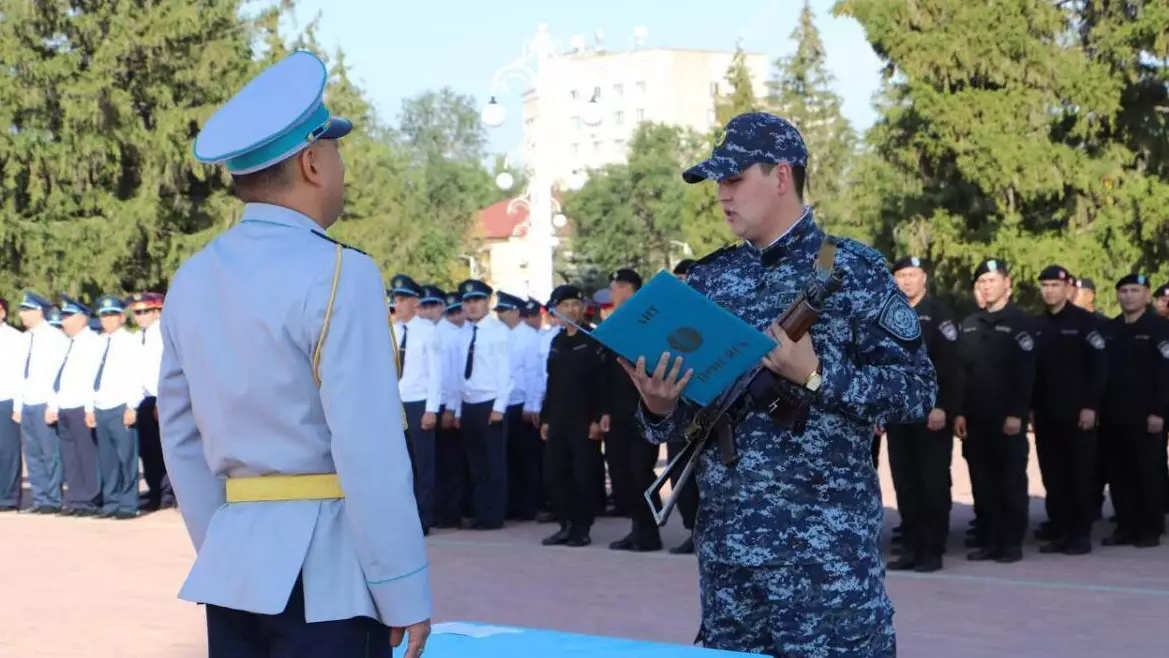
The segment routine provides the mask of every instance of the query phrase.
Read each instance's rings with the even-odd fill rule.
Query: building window
[[[638,122],[644,122],[646,117],[644,108],[640,108],[636,110],[636,117]]]
[[[571,99],[575,101],[579,99],[579,91],[574,89],[570,93]]]
[[[616,125],[624,125],[624,111],[616,111],[614,114],[614,120]]]
[[[623,84],[619,83],[613,86],[613,90],[615,95],[619,97],[623,95]]]
[[[646,90],[646,83],[643,81],[637,81],[635,84],[637,92],[644,93]]]
[[[615,148],[618,153],[623,154],[625,153],[626,145],[626,140],[622,139],[616,139],[614,143]]]

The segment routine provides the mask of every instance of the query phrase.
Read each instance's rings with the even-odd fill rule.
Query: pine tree
[[[774,112],[789,121],[801,132],[809,152],[805,201],[816,207],[818,220],[831,230],[835,224],[846,224],[854,221],[848,217],[846,195],[848,171],[855,155],[857,136],[841,111],[842,100],[832,89],[833,78],[827,67],[825,48],[815,24],[810,2],[805,0],[797,25],[790,37],[796,43],[793,55],[774,62],[773,77],[767,83],[769,91],[767,102]]]
[[[746,54],[740,43],[736,49],[724,78],[728,93],[722,94],[716,94],[714,99],[716,120],[718,127],[723,126],[732,118],[740,114],[762,110],[762,105],[756,95],[754,84],[750,70],[747,65]]]

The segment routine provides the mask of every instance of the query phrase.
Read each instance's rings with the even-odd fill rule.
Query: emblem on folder
[[[687,353],[691,353],[702,347],[703,341],[701,334],[695,329],[691,327],[681,327],[667,338],[667,342],[672,349],[678,352]]]

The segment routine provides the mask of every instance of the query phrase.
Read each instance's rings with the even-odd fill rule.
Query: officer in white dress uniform
[[[19,424],[13,420],[14,409],[13,401],[22,385],[23,353],[24,340],[21,333],[9,324],[9,301],[0,297],[0,512],[15,512],[20,506],[22,487],[22,462]]]
[[[60,312],[45,298],[31,291],[24,293],[19,312],[22,324],[25,328],[22,351],[22,385],[14,400],[13,420],[19,423],[33,506],[24,511],[36,514],[56,514],[62,510],[63,471],[60,440],[56,427],[56,396],[54,385],[70,342],[63,332],[51,324],[51,316],[55,314],[59,322]]]
[[[342,213],[344,168],[336,141],[352,130],[349,121],[331,116],[321,99],[327,80],[326,65],[308,51],[290,54],[259,75],[208,120],[195,142],[195,156],[204,163],[225,163],[244,206],[241,221],[184,263],[171,281],[162,320],[164,347],[158,401],[164,453],[183,519],[198,555],[179,598],[206,604],[210,657],[241,658],[381,658],[408,633],[407,658],[418,658],[428,634],[432,606],[427,558],[404,434],[393,341],[380,272],[371,257],[334,241],[323,233]],[[235,308],[232,323],[207,323],[208,308]]]
[[[95,302],[102,334],[98,337],[101,354],[94,380],[95,389],[93,423],[95,428],[102,487],[102,517],[123,520],[135,518],[138,514],[139,454],[136,426],[137,410],[147,394],[144,375],[147,352],[139,339],[124,328],[125,318],[123,301],[116,296],[106,294]],[[151,388],[156,388],[157,380]]]
[[[144,396],[136,411],[136,431],[143,468],[143,476],[148,489],[141,502],[140,509],[150,512],[175,506],[174,494],[162,454],[157,416],[157,389],[163,349],[159,321],[165,298],[160,293],[144,292],[132,295],[129,300],[129,306],[139,330],[134,336],[143,349],[140,374],[145,389]]]
[[[461,352],[464,335],[472,331],[466,320],[460,293],[447,293],[444,297],[444,310],[442,319],[438,322],[437,327],[444,354],[443,411],[437,436],[436,455],[436,520],[434,528],[459,528],[466,511],[464,502],[469,491],[469,474],[460,430],[455,423],[454,410],[459,407],[464,379]]]
[[[509,360],[512,376],[512,388],[506,414],[507,438],[508,518],[528,521],[536,518],[542,484],[540,480],[541,441],[536,426],[529,420],[538,408],[541,396],[535,389],[541,380],[539,373],[539,333],[523,320],[528,313],[526,301],[516,296],[499,291],[494,309],[498,319],[509,328]]]
[[[455,414],[459,421],[471,481],[473,514],[469,529],[490,530],[502,528],[506,514],[507,494],[506,432],[505,413],[510,398],[511,376],[508,342],[508,328],[489,313],[489,301],[494,291],[490,286],[480,280],[466,280],[459,285],[463,304],[471,329],[462,342],[459,357],[461,367],[462,391]]]
[[[64,481],[67,486],[65,493],[66,515],[86,517],[95,516],[100,513],[101,484],[99,479],[98,454],[93,422],[95,379],[101,355],[101,340],[89,327],[89,320],[93,313],[89,307],[68,296],[62,296],[60,302],[63,330],[70,340],[63,363],[54,381],[55,405],[49,408],[56,415],[58,435],[60,439]]]
[[[400,378],[399,388],[408,424],[408,446],[413,467],[415,493],[425,535],[434,522],[435,451],[436,430],[442,402],[444,368],[446,364],[438,331],[432,321],[419,314],[418,309],[424,288],[408,276],[400,274],[391,279],[391,292],[396,304],[395,326],[399,349]]]

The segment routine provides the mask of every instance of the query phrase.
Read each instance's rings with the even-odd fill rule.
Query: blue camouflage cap
[[[224,164],[230,173],[240,175],[259,171],[285,160],[320,140],[342,138],[352,130],[352,122],[332,115],[322,101],[328,77],[327,66],[315,55],[306,51],[297,51],[269,67],[258,75],[209,118],[194,142],[194,155],[201,162],[208,164]]]
[[[786,163],[793,166],[806,166],[808,158],[805,142],[797,129],[788,121],[770,113],[752,112],[733,117],[727,124],[722,135],[713,149],[710,157],[685,171],[682,176],[684,181],[692,184],[707,180],[720,181],[740,174],[754,164],[763,163],[771,164]]]

